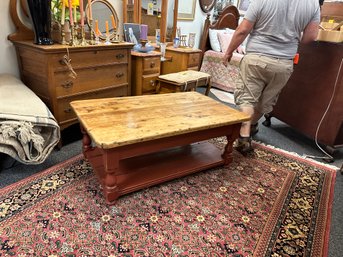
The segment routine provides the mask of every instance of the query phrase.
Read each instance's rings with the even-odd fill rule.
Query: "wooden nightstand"
[[[132,59],[132,75],[131,79],[132,85],[132,94],[135,95],[153,94],[156,93],[156,83],[157,79],[160,74],[160,70],[161,62],[160,60],[161,56],[160,52],[153,51],[148,53],[144,53],[132,51],[131,53]]]
[[[166,58],[169,60],[162,62],[161,74],[166,74],[173,73],[181,71],[190,70],[199,70],[201,52],[202,51],[198,49],[186,48],[175,48],[171,46],[172,47],[167,47],[166,52]]]

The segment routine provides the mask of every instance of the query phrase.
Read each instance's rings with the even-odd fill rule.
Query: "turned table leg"
[[[92,148],[91,145],[91,139],[86,131],[82,125],[80,123],[80,126],[81,132],[83,136],[82,141],[83,153],[84,153]],[[86,157],[85,153],[84,156]]]
[[[120,196],[119,188],[117,184],[117,175],[119,172],[119,153],[116,151],[109,152],[105,150],[104,149],[103,153],[104,173],[102,174],[103,176],[103,192],[107,203],[110,204],[114,204],[119,196]]]
[[[92,163],[93,168],[97,175],[103,188],[103,193],[107,203],[110,204],[114,204],[119,196],[120,196],[119,191],[117,184],[117,180],[116,176],[119,170],[119,157],[118,151],[109,151],[101,149],[100,151],[102,156],[100,159],[96,158],[90,154],[92,152],[96,149],[91,145],[92,141],[86,130],[85,130],[81,124],[81,131],[83,135],[82,142],[83,148],[83,152],[86,159],[87,155],[91,156],[89,161]]]
[[[227,143],[224,148],[224,153],[223,151],[222,157],[224,160],[224,165],[227,165],[231,163],[233,159],[233,144],[234,142],[239,136],[241,124],[234,124],[232,127],[232,131],[227,136],[226,134],[227,142]]]
[[[227,143],[224,148],[224,153],[223,151],[222,157],[224,160],[224,165],[228,165],[232,162],[233,158],[233,153],[232,155],[233,150],[233,146],[234,138],[233,140],[232,135],[228,135],[226,136],[227,140]]]

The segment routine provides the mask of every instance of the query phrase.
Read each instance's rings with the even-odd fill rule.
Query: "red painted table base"
[[[82,128],[83,138],[83,150],[85,158],[90,162],[102,186],[105,199],[108,204],[114,204],[119,196],[177,178],[196,172],[222,165],[228,165],[232,160],[232,147],[233,141],[239,136],[240,123],[214,128],[189,133],[163,138],[153,140],[109,149],[103,149],[91,146],[91,140],[87,133]],[[223,152],[207,140],[219,136],[226,136],[228,142]]]

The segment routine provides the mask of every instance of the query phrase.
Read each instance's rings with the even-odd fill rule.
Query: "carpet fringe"
[[[315,164],[323,166],[327,168],[334,169],[332,170],[339,171],[340,168],[334,165],[328,164],[321,162],[318,161],[311,158],[307,158],[295,152],[291,152],[274,146],[272,145],[267,144],[260,141],[253,140],[255,141],[252,141],[256,144],[262,145],[262,146],[270,148],[290,155],[304,160],[312,162]]]

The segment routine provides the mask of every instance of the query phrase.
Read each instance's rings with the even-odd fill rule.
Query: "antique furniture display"
[[[336,148],[343,147],[343,63],[343,43],[334,43],[317,41],[307,45],[300,45],[299,50],[299,63],[294,67],[294,71],[280,95],[277,103],[265,124],[270,126],[270,116],[275,117],[291,126],[293,128],[307,136],[316,140],[321,144],[324,145],[329,153],[333,153]],[[343,3],[325,3],[322,7],[322,16],[338,16],[342,18],[343,14]]]
[[[161,74],[166,74],[173,73],[181,71],[190,70],[199,70],[200,60],[201,54],[201,50],[197,49],[187,48],[181,48],[183,47],[175,48],[171,46],[166,48],[166,56],[167,60],[162,63]]]
[[[70,104],[79,118],[84,136],[82,141],[84,154],[91,164],[100,181],[107,204],[114,204],[119,196],[144,188],[192,173],[221,165],[228,165],[232,160],[232,143],[238,136],[241,123],[248,120],[248,116],[197,92],[185,92],[181,93],[161,94],[104,99],[75,101]],[[228,142],[223,152],[207,140],[219,136],[226,136]]]
[[[196,91],[197,87],[204,86],[206,87],[205,95],[209,94],[211,86],[211,77],[209,74],[197,71],[187,70],[188,71],[183,71],[175,73],[165,74],[167,75],[160,75],[158,78],[158,82],[157,93],[168,93],[179,92],[192,91]]]
[[[76,117],[69,105],[70,101],[81,99],[99,98],[131,95],[130,81],[131,79],[131,51],[133,44],[124,42],[114,44],[84,45],[72,46],[60,44],[48,45],[37,45],[33,43],[33,34],[27,26],[21,22],[17,12],[17,0],[11,0],[11,4],[10,8],[13,21],[16,25],[17,31],[7,37],[12,41],[16,50],[20,74],[22,80],[35,94],[39,96],[48,107],[58,122],[62,130],[72,124],[78,122]]]
[[[200,45],[201,54],[199,62],[201,63],[200,71],[205,72],[210,74],[212,78],[212,86],[228,92],[233,92],[235,88],[235,83],[239,78],[239,63],[243,55],[243,51],[238,52],[234,52],[231,62],[227,65],[222,64],[222,59],[225,53],[223,48],[228,46],[234,31],[238,25],[239,13],[236,7],[231,5],[223,9],[218,18],[212,25],[208,14],[204,24]],[[220,42],[219,39],[223,39]]]
[[[131,79],[132,87],[132,95],[152,94],[156,92],[157,78],[160,74],[161,58],[161,52],[152,51],[148,53],[144,53],[132,51],[131,53],[132,61],[132,75]]]

